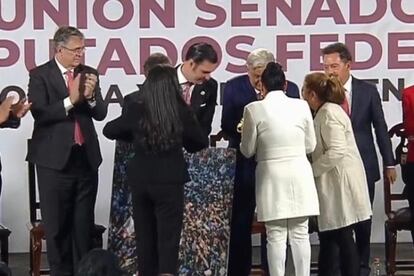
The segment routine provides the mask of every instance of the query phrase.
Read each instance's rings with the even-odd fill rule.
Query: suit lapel
[[[59,96],[60,97],[64,98],[68,96],[68,90],[65,81],[58,66],[57,65],[55,60],[54,59],[49,63],[49,67],[50,77],[49,79],[56,92]]]
[[[250,97],[254,100],[252,101],[257,101],[258,99],[258,97],[256,91],[252,85],[251,85],[249,81],[249,85],[247,90],[245,91],[249,91]]]
[[[357,104],[361,102],[361,97],[358,80],[353,77],[352,78],[352,85],[351,90],[352,88],[351,111],[351,122],[353,122],[355,120],[359,113],[359,104]]]
[[[192,109],[196,108],[199,101],[200,91],[202,86],[200,85],[195,85],[191,94],[191,106],[194,108]]]
[[[203,101],[206,94],[205,88],[204,84],[196,84],[193,89],[191,96],[191,105],[193,109],[195,111],[199,109],[201,105],[201,104],[205,103]]]
[[[249,93],[248,97],[252,100],[249,102],[256,101],[257,101],[257,94],[255,88],[252,86],[248,77],[248,75],[247,74],[244,83],[244,85],[245,89],[243,89],[244,92],[245,90],[248,95]]]

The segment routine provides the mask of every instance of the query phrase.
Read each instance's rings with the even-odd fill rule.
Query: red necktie
[[[191,104],[191,87],[192,83],[188,82],[187,82],[183,84],[182,83],[183,94],[184,95],[182,95],[185,102],[189,105]]]
[[[343,109],[347,114],[349,117],[351,114],[348,100],[346,94],[344,100],[341,105],[341,106]]]
[[[74,140],[77,145],[82,145],[84,142],[84,138],[78,121],[75,119],[74,139]],[[73,80],[73,72],[69,70],[66,72],[67,80],[67,84],[69,93],[70,92],[70,88],[72,84]]]

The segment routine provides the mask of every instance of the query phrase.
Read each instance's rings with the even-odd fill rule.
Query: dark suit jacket
[[[128,94],[124,97],[123,102],[122,110],[122,114],[126,113],[129,108],[135,103],[139,102],[140,96],[140,91],[138,90],[139,91],[135,91]]]
[[[79,122],[81,130],[85,140],[84,144],[90,165],[92,169],[97,169],[102,161],[98,140],[92,118],[96,120],[102,120],[106,117],[107,111],[107,107],[102,98],[98,81],[95,90],[96,105],[92,107],[85,101],[76,105],[66,114],[63,101],[68,95],[68,91],[65,80],[62,75],[54,58],[48,62],[30,71],[30,76],[28,94],[29,101],[32,102],[31,112],[34,119],[34,126],[32,138],[29,142],[28,151],[26,159],[31,162],[44,167],[60,170],[64,168],[69,158],[74,141],[74,130],[75,118]],[[98,75],[96,70],[85,65],[80,65],[74,70],[74,74],[92,73]]]
[[[212,127],[212,122],[215,110],[217,103],[217,94],[218,84],[216,80],[212,78],[200,84],[196,84],[193,89],[191,96],[191,106],[196,116],[205,135],[208,137],[211,131]],[[176,68],[178,71],[181,65],[179,65]]]
[[[221,127],[222,129],[229,139],[229,147],[239,149],[241,134],[237,132],[237,125],[240,121],[243,115],[244,107],[250,103],[257,100],[256,91],[250,82],[247,74],[245,75],[238,76],[227,81],[224,91],[223,98],[223,105],[221,121]],[[298,87],[295,83],[288,81],[286,95],[292,98],[299,98],[299,91]]]
[[[191,106],[195,114],[206,137],[208,137],[212,129],[212,122],[215,110],[217,103],[217,93],[218,85],[217,81],[211,78],[202,84],[196,84],[192,92],[191,99]]]
[[[372,131],[372,127],[374,127],[376,141],[382,156],[384,166],[393,166],[395,162],[392,150],[391,142],[388,133],[388,129],[386,124],[382,107],[382,103],[378,92],[375,86],[353,77],[352,82],[352,95],[351,116],[351,120],[356,141],[361,157],[363,161],[367,177],[368,184],[373,184],[380,179],[380,174],[378,162],[378,158],[376,153]]]
[[[6,121],[1,124],[0,123],[0,128],[18,128],[20,125],[20,119],[15,117],[12,115],[10,115],[7,121]]]
[[[183,126],[182,144],[179,144],[167,151],[159,153],[149,153],[143,144],[142,140],[144,133],[139,123],[139,119],[143,118],[145,110],[143,102],[138,100],[138,102],[131,102],[127,110],[118,118],[106,124],[103,130],[103,134],[110,139],[118,139],[134,143],[135,155],[128,165],[128,177],[133,181],[140,183],[180,184],[189,180],[186,163],[184,159],[182,146],[189,152],[194,152],[202,149],[208,146],[208,141],[190,108],[183,101],[179,103],[179,111]]]

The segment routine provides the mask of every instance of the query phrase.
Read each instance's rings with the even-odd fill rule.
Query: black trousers
[[[355,236],[356,243],[360,260],[360,276],[366,276],[370,275],[370,245],[371,239],[372,217],[370,219],[356,223],[354,226]],[[368,187],[370,199],[371,207],[373,203],[375,192],[375,182],[371,182],[373,183],[368,183]]]
[[[184,188],[183,183],[166,184],[144,183],[138,183],[132,180],[128,180],[132,195],[133,215],[136,238],[136,247],[139,276],[154,276],[160,273],[167,273],[176,275],[178,270],[178,263],[179,245],[182,227],[184,206]]]
[[[97,170],[91,170],[85,153],[83,147],[75,147],[72,151],[70,159],[65,169],[61,170],[56,170],[40,166],[36,166],[37,172],[42,221],[44,224],[47,247],[47,254],[52,276],[73,275],[79,261],[93,246],[92,242],[94,225],[94,210],[97,192],[98,174]]]
[[[370,243],[371,239],[372,217],[370,219],[363,221],[354,224],[355,239],[360,265],[360,276],[369,276],[371,271],[370,266]],[[374,198],[375,190],[375,182],[371,182],[373,183],[368,183],[368,187],[371,205],[372,206]],[[335,267],[333,275],[339,275],[340,269],[340,265],[338,261],[337,262],[338,258],[334,258],[335,263]],[[338,250],[332,252],[332,254],[336,256],[338,255]]]
[[[251,229],[254,215],[255,203],[255,168],[256,164],[254,159],[247,159],[243,157],[239,151],[237,153],[235,182],[234,187],[232,213],[229,255],[228,272],[228,276],[246,276],[250,275],[252,259],[252,250]]]
[[[349,226],[335,230],[319,232],[320,248],[318,264],[319,268],[319,276],[329,276],[336,275],[336,263],[340,265],[341,276],[359,276],[359,259],[356,245],[353,236],[353,226]],[[339,248],[339,256],[337,253]]]

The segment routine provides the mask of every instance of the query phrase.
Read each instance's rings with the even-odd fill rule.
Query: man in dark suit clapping
[[[34,120],[33,134],[28,147],[27,160],[36,165],[42,218],[44,223],[47,246],[47,252],[52,276],[73,275],[77,263],[92,247],[92,240],[94,225],[94,210],[98,185],[98,168],[102,161],[97,135],[92,119],[103,120],[107,113],[107,107],[101,96],[97,71],[91,67],[81,64],[85,49],[84,35],[74,27],[65,26],[59,28],[56,32],[53,39],[55,50],[54,58],[30,71],[28,96],[33,105],[31,110]]]

